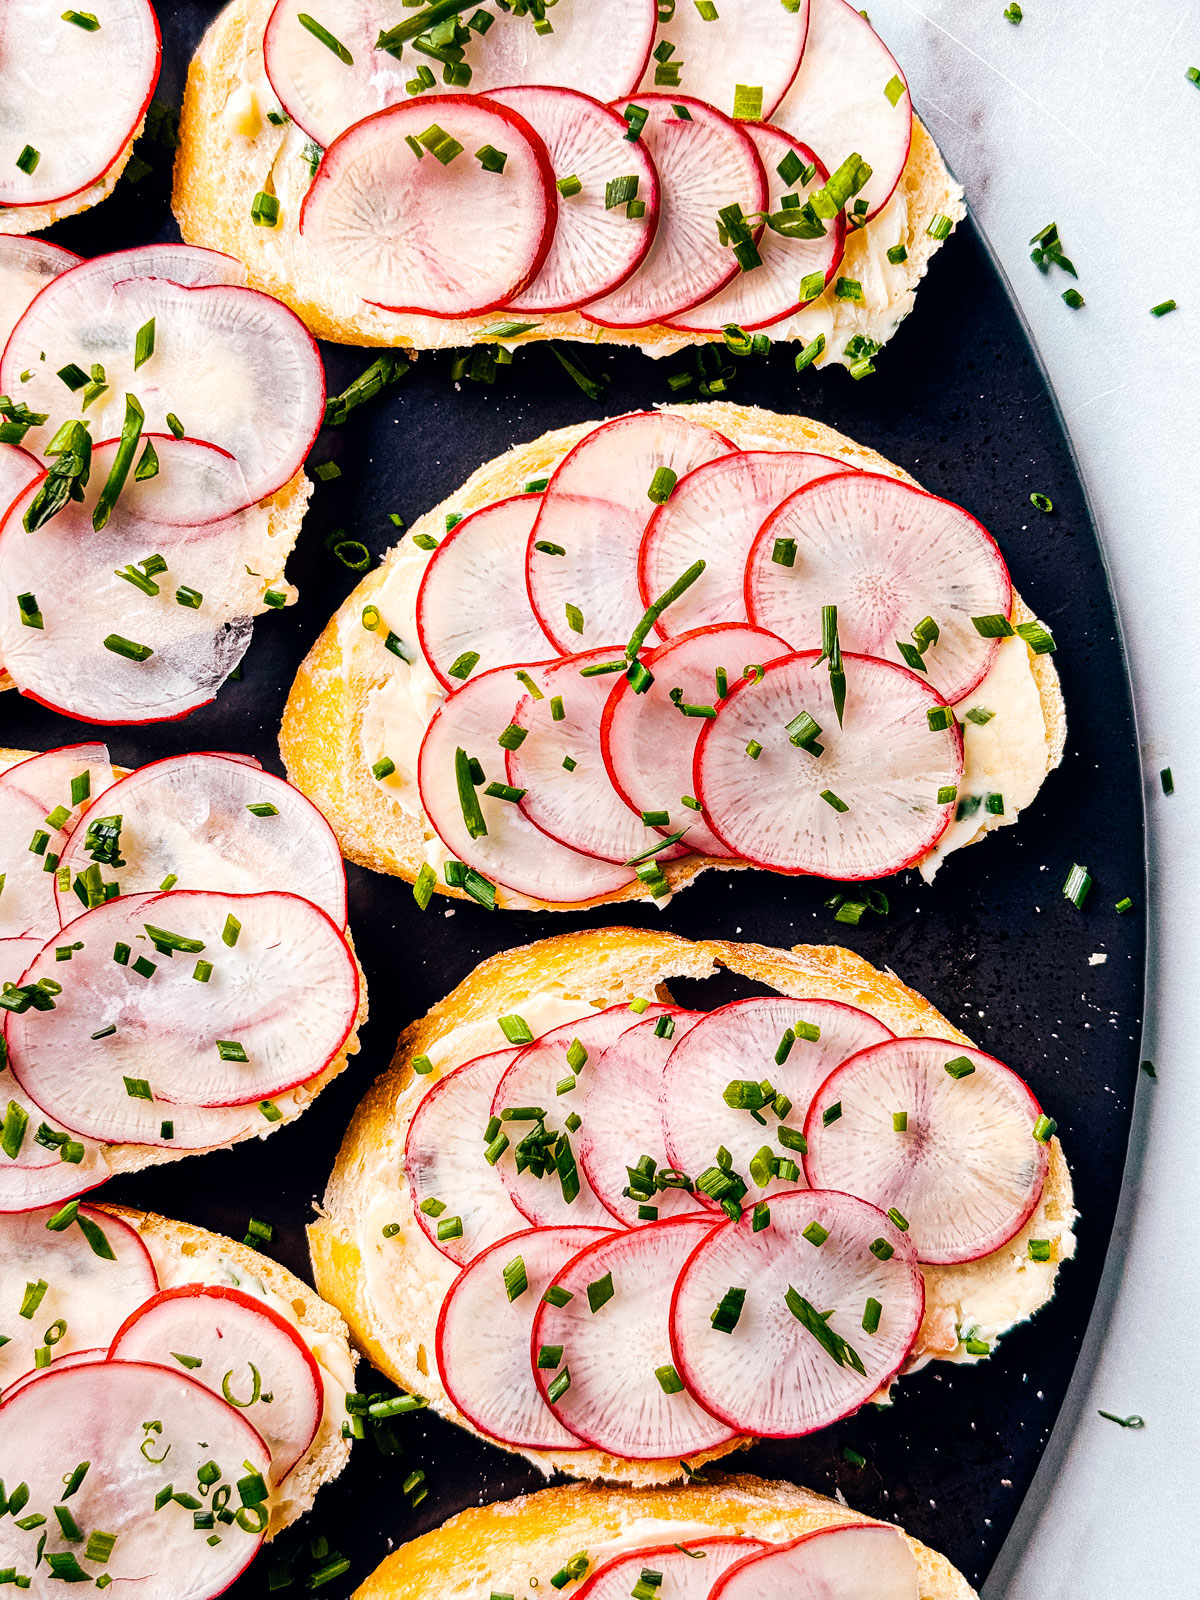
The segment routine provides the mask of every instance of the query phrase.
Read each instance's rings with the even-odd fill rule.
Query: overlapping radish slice
[[[9,1386],[19,1377],[37,1369],[36,1351],[47,1348],[53,1364],[72,1352],[107,1345],[126,1317],[158,1290],[158,1279],[151,1259],[137,1232],[122,1220],[88,1206],[79,1207],[78,1220],[51,1231],[47,1226],[56,1213],[46,1209],[0,1218],[0,1303],[5,1307],[8,1337],[0,1351],[0,1390],[7,1401]],[[30,1285],[47,1284],[31,1316],[18,1315]]]
[[[516,707],[512,722],[527,733],[518,747],[507,752],[508,782],[525,793],[520,807],[533,823],[552,838],[589,857],[615,863],[628,863],[663,845],[656,828],[648,826],[611,783],[601,750],[601,724],[613,678],[609,673],[586,677],[583,672],[615,661],[624,667],[623,651],[618,647],[568,656],[537,670],[536,679],[542,698],[526,694]],[[680,853],[667,848],[658,859]]]
[[[874,1600],[919,1600],[921,1586],[915,1557],[902,1531],[886,1525],[845,1525],[817,1528],[789,1544],[767,1548],[764,1554],[746,1557],[719,1577],[708,1600],[784,1600],[801,1595],[818,1600],[860,1600],[867,1594]]]
[[[981,636],[971,618],[1011,613],[1012,588],[1006,564],[991,534],[964,509],[893,478],[872,473],[852,472],[826,477],[799,490],[767,517],[750,551],[746,565],[745,602],[750,619],[787,639],[794,650],[812,648],[821,642],[821,606],[836,603],[842,649],[899,661],[916,652],[912,631],[930,617],[940,633],[920,656],[922,673],[949,702],[960,699],[980,683],[994,661],[1000,640]],[[790,565],[776,559],[782,540],[793,557]]]
[[[820,296],[833,277],[844,253],[846,225],[844,212],[840,212],[817,239],[792,237],[766,226],[758,241],[760,264],[740,273],[712,298],[670,319],[674,327],[716,335],[729,323],[751,331],[778,323]],[[783,204],[801,205],[826,182],[829,173],[812,148],[767,123],[746,123],[745,131],[755,144],[769,184],[769,212],[788,217]]]
[[[35,950],[59,928],[59,918],[55,895],[55,870],[66,847],[66,840],[83,812],[113,784],[114,776],[105,745],[89,743],[52,750],[22,761],[0,773],[0,874],[4,874],[0,902],[0,941],[28,938],[38,941]]]
[[[158,77],[161,46],[157,16],[148,0],[97,0],[94,15],[97,27],[77,26],[40,0],[7,0],[4,10],[4,48],[0,58],[0,104],[5,105],[4,130],[0,138],[0,207],[40,206],[67,199],[101,179],[130,142],[147,109]]]
[[[452,1285],[439,1314],[436,1343],[438,1370],[452,1402],[478,1430],[514,1448],[573,1450],[582,1448],[580,1440],[553,1415],[539,1392],[530,1368],[530,1337],[543,1292],[561,1270],[581,1249],[608,1236],[604,1227],[558,1226],[510,1234],[476,1257]]]
[[[627,1460],[683,1458],[727,1443],[738,1431],[711,1416],[680,1383],[671,1349],[667,1314],[672,1288],[689,1255],[712,1233],[713,1223],[707,1218],[681,1216],[617,1234],[585,1248],[556,1275],[553,1287],[572,1296],[563,1306],[542,1298],[534,1324],[530,1350],[539,1389],[560,1421],[587,1444]]]
[[[46,947],[26,974],[26,984],[48,978],[63,985],[52,1009],[10,1014],[7,1032],[10,1066],[26,1094],[72,1129],[106,1141],[196,1147],[225,1141],[259,1117],[256,1104],[315,1077],[335,1058],[349,1034],[359,1006],[356,962],[340,932],[321,910],[297,896],[277,891],[245,896],[197,891],[112,899],[68,925],[59,937],[62,945],[76,945],[69,968],[56,961],[54,943]]]
[[[46,283],[80,262],[82,258],[67,250],[38,238],[18,235],[0,234],[0,355],[17,323]]]
[[[811,452],[737,451],[700,465],[677,483],[669,499],[655,510],[647,524],[639,552],[638,579],[640,593],[647,606],[698,559],[706,561],[706,571],[656,620],[655,631],[663,640],[705,625],[746,621],[744,582],[746,561],[755,538],[768,514],[792,493],[818,478],[844,469],[844,463]]]
[[[800,69],[774,115],[775,124],[815,148],[831,172],[854,153],[870,164],[872,175],[856,197],[867,202],[866,218],[876,215],[891,197],[908,158],[912,125],[912,101],[899,65],[864,15],[845,0],[810,0],[809,30]]]
[[[0,1130],[4,1134],[0,1148],[0,1215],[33,1211],[73,1199],[102,1183],[110,1173],[100,1146],[91,1141],[81,1141],[43,1117],[42,1111],[23,1092],[6,1064],[0,1071]],[[0,985],[18,984],[41,948],[41,939],[0,939]]]
[[[734,1564],[768,1548],[764,1542],[745,1537],[691,1539],[686,1542],[640,1549],[613,1557],[595,1570],[576,1593],[576,1600],[629,1600],[645,1569],[661,1574],[661,1583],[653,1585],[663,1600],[707,1600],[715,1582]]]
[[[662,94],[642,94],[615,107],[628,120],[646,113],[640,137],[644,140],[657,169],[661,187],[659,223],[652,246],[639,269],[618,289],[583,308],[588,319],[609,327],[638,327],[671,320],[719,292],[742,269],[729,243],[722,243],[718,212],[737,205],[747,218],[765,210],[768,197],[767,180],[754,141],[741,125],[701,100]]]
[[[669,480],[654,477],[665,470],[677,479],[735,448],[723,435],[672,413],[642,412],[605,422],[583,438],[561,462],[548,485],[527,550],[527,577],[530,598],[541,625],[560,651],[567,653],[627,640],[644,609],[638,590],[638,551],[655,502],[650,499],[651,485],[659,495]],[[679,568],[668,580],[673,583],[686,568]]]
[[[4,444],[0,446],[0,524],[14,503],[40,478],[43,469],[37,458],[16,445]]]
[[[679,1274],[671,1307],[671,1341],[674,1363],[688,1387],[708,1411],[738,1430],[764,1437],[787,1437],[812,1432],[852,1413],[891,1381],[908,1355],[924,1312],[924,1285],[910,1241],[880,1210],[848,1194],[812,1190],[779,1195],[770,1202],[770,1226],[755,1233],[752,1212],[719,1226],[701,1241]]]
[[[416,617],[422,652],[440,683],[449,690],[455,690],[473,671],[519,665],[546,655],[549,640],[532,612],[525,581],[526,546],[540,507],[538,495],[524,494],[497,501],[464,517],[442,540],[428,563],[418,591]]]
[[[864,1010],[829,1000],[772,996],[735,1002],[707,1014],[672,1051],[661,1082],[661,1103],[669,1163],[694,1178],[714,1165],[722,1146],[731,1153],[733,1171],[749,1186],[747,1204],[777,1193],[807,1186],[800,1161],[807,1108],[831,1071],[850,1055],[892,1037],[890,1030]],[[800,1171],[796,1178],[762,1177],[772,1158],[791,1161]],[[765,1083],[788,1101],[782,1117],[772,1094],[757,1104],[753,1089]],[[765,1120],[757,1122],[747,1103]]]
[[[17,502],[0,529],[0,659],[22,692],[64,714],[106,724],[175,719],[211,700],[248,647],[255,613],[264,609],[262,594],[281,565],[266,508],[231,509],[243,480],[236,462],[224,452],[200,442],[156,435],[138,445],[139,461],[149,442],[158,458],[158,474],[137,482],[132,468],[106,526],[96,531],[92,514],[120,445],[112,440],[94,447],[90,480],[82,501],[70,501],[49,522],[30,531],[23,522],[41,490],[40,481]],[[18,596],[31,596],[40,623],[25,624]],[[139,565],[154,556],[167,563],[152,578],[143,577]],[[177,520],[182,512],[199,518],[187,525]],[[140,582],[120,576],[132,566]]]
[[[81,1365],[90,1365],[107,1359],[107,1348],[92,1348],[75,1350],[53,1358],[50,1367],[36,1368],[24,1374],[4,1391],[3,1400],[6,1402],[14,1397],[17,1392],[53,1372],[55,1375],[64,1368]]]
[[[521,314],[568,311],[613,291],[637,269],[652,243],[659,218],[659,183],[654,163],[642,141],[627,141],[628,125],[615,111],[588,96],[565,88],[548,86],[489,89],[489,98],[514,110],[527,120],[545,144],[554,173],[560,182],[576,179],[582,188],[560,197],[553,243],[537,278],[506,307]],[[619,202],[610,186],[617,179],[623,180]]]
[[[194,1380],[239,1410],[259,1433],[271,1452],[271,1483],[279,1484],[308,1451],[321,1420],[324,1390],[317,1362],[292,1322],[262,1300],[233,1287],[191,1284],[159,1292],[125,1318],[112,1339],[109,1358],[124,1362],[152,1362],[171,1370],[182,1366]]]
[[[853,880],[883,876],[909,866],[930,850],[950,822],[963,765],[961,733],[940,696],[914,673],[885,661],[858,655],[843,656],[846,685],[843,725],[839,726],[828,673],[816,650],[782,657],[767,665],[762,681],[742,680],[701,733],[695,756],[695,792],[710,826],[731,854],[771,870]],[[820,729],[814,744],[793,745],[788,731],[806,713]]]
[[[533,824],[518,804],[486,794],[486,786],[507,783],[504,750],[497,741],[511,723],[523,689],[510,668],[476,675],[438,709],[424,734],[418,766],[422,809],[448,850],[470,867],[518,895],[550,903],[581,904],[610,893],[632,880],[631,870],[591,858],[558,843]],[[486,784],[476,787],[476,799],[487,832],[479,832],[477,820],[467,826],[459,784],[457,750],[481,763]]]
[[[1042,1109],[1028,1087],[1012,1070],[985,1053],[941,1039],[904,1038],[863,1049],[832,1072],[812,1101],[805,1130],[809,1148],[804,1162],[810,1183],[823,1188],[846,1188],[888,1211],[895,1209],[909,1224],[909,1237],[920,1260],[940,1264],[974,1260],[1001,1248],[1025,1225],[1040,1200],[1048,1163],[1047,1146],[1032,1135]],[[825,1116],[836,1103],[841,1114],[826,1124]]]
[[[103,876],[119,883],[123,894],[156,892],[170,878],[171,888],[253,893],[281,886],[320,907],[340,928],[346,924],[346,883],[344,866],[335,837],[321,813],[302,792],[254,764],[219,753],[193,753],[153,762],[127,775],[76,824],[61,850],[59,866],[70,868],[70,886],[57,890],[62,921],[70,921],[78,912],[76,879],[93,864],[98,818],[119,818],[119,867],[105,862]],[[0,776],[0,807],[4,780]]]
[[[678,68],[677,81],[682,92],[717,107],[728,115],[770,117],[791,84],[802,59],[809,23],[809,0],[800,0],[787,6],[763,4],[763,0],[727,0],[704,10],[686,3],[662,8],[655,47],[673,46],[664,65]],[[652,61],[641,86],[650,91],[661,78],[662,68]]]
[[[661,1099],[665,1063],[676,1043],[701,1019],[702,1013],[671,1009],[654,1018],[643,1016],[605,1049],[586,1076],[580,1112],[579,1163],[593,1191],[613,1217],[625,1226],[698,1211],[698,1201],[686,1187],[677,1186],[654,1187],[654,1176],[665,1176],[668,1166]],[[629,1169],[645,1165],[647,1157],[654,1167],[638,1195],[628,1193],[634,1181]]]
[[[136,1593],[140,1600],[212,1600],[249,1564],[258,1550],[267,1521],[266,1507],[255,1501],[254,1474],[266,1481],[270,1459],[266,1444],[240,1412],[186,1374],[150,1364],[109,1361],[66,1367],[30,1383],[4,1405],[0,1442],[0,1479],[10,1485],[27,1484],[30,1507],[51,1507],[62,1499],[65,1481],[81,1470],[82,1478],[67,1504],[76,1528],[117,1534],[106,1563],[87,1556],[85,1542],[69,1540],[56,1519],[23,1529],[12,1516],[0,1520],[0,1565],[33,1575],[32,1595],[54,1596],[65,1573],[77,1567],[90,1578],[111,1577],[115,1591]],[[205,1503],[227,1486],[230,1511],[241,1511],[245,1494],[256,1508],[222,1527],[217,1544],[209,1543],[209,1530],[195,1528],[193,1511],[167,1494],[156,1511],[156,1499],[164,1489]]]
[[[717,671],[726,672],[729,683],[737,681],[746,665],[774,658],[787,648],[781,639],[749,625],[730,624],[701,628],[673,639],[644,658],[655,680],[646,692],[638,694],[626,675],[616,679],[604,708],[601,729],[602,755],[611,785],[635,812],[669,816],[662,832],[683,834],[679,847],[719,857],[730,854],[695,807],[683,799],[693,800],[694,749],[706,719],[699,708],[712,712],[719,702]]]
[[[475,95],[427,96],[392,106],[354,124],[327,149],[301,211],[300,230],[322,261],[367,301],[393,311],[452,318],[481,314],[508,304],[537,277],[551,247],[557,212],[556,178],[544,145],[524,118],[511,109]],[[502,170],[489,170],[475,153],[489,147],[507,156]],[[432,151],[419,142],[433,128],[443,137]]]

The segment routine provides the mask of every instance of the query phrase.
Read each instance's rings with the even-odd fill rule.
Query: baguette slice
[[[385,680],[384,656],[360,622],[364,605],[377,600],[387,585],[389,612],[412,613],[427,556],[412,543],[415,535],[441,536],[449,514],[459,515],[521,492],[525,483],[549,476],[574,444],[599,424],[592,422],[554,430],[481,466],[456,493],[428,512],[356,587],[310,650],[297,675],[283,717],[279,748],[290,778],[320,807],[337,834],[344,856],[358,864],[414,881],[427,857],[427,843],[437,841],[425,818],[406,810],[371,776],[370,767],[381,752],[364,750],[363,725],[371,690]],[[818,421],[723,402],[664,407],[723,434],[741,449],[812,451],[912,483],[912,476],[877,453]],[[1009,640],[1005,647],[1026,653],[1044,726],[1044,773],[1060,764],[1065,744],[1066,716],[1057,674],[1049,655],[1034,655],[1022,642]],[[662,865],[672,889],[680,888],[707,867],[741,867],[741,863],[689,855]],[[1016,809],[997,815],[985,814],[975,830],[951,824],[963,844],[1016,820]],[[646,888],[636,881],[592,904],[646,897]],[[563,909],[498,890],[498,905]],[[415,772],[418,750],[388,752],[403,774]],[[1033,620],[1034,613],[1014,594],[1014,621]],[[921,865],[931,878],[943,856],[942,845]],[[1004,791],[1004,761],[1001,757],[995,787]],[[466,899],[464,892],[438,884],[439,892]],[[998,718],[988,732],[994,736],[1007,725]]]
[[[436,1372],[435,1333],[440,1304],[457,1271],[417,1229],[404,1179],[403,1154],[408,1123],[427,1090],[455,1066],[507,1043],[495,1019],[514,1012],[525,1016],[535,1034],[561,1020],[564,1003],[577,1003],[576,1015],[643,996],[669,1000],[668,981],[674,976],[707,979],[722,966],[793,996],[841,1001],[869,1011],[897,1034],[932,1034],[969,1045],[970,1040],[890,971],[878,971],[858,955],[836,946],[798,946],[792,951],[720,941],[693,942],[665,933],[616,928],[560,935],[492,956],[400,1036],[391,1067],[371,1088],[354,1115],[333,1169],[319,1219],[308,1229],[315,1281],[321,1295],[343,1313],[359,1349],[400,1386],[427,1399],[436,1411],[465,1427],[471,1426],[450,1401]],[[1074,1254],[1072,1184],[1060,1143],[1053,1139],[1043,1199],[1025,1227],[1003,1249],[971,1263],[923,1267],[927,1308],[909,1368],[935,1358],[970,1363],[957,1331],[974,1328],[989,1343],[1036,1312],[1053,1295],[1058,1264]],[[642,1486],[679,1480],[679,1460],[629,1462],[592,1450],[562,1452],[519,1451],[542,1471]],[[1029,1238],[1050,1240],[1050,1261],[1028,1260]],[[750,1443],[744,1437],[689,1462],[693,1467]],[[433,1071],[417,1077],[410,1063],[419,1054],[430,1057]],[[381,1225],[400,1221],[400,1232],[385,1240]],[[545,1019],[557,1001],[560,1015]]]
[[[821,1528],[874,1522],[844,1505],[802,1488],[749,1475],[718,1476],[712,1483],[667,1489],[633,1489],[575,1485],[551,1488],[509,1502],[467,1509],[434,1530],[394,1550],[355,1592],[355,1600],[488,1600],[489,1594],[542,1594],[553,1574],[576,1552],[586,1549],[592,1569],[616,1553],[715,1536],[749,1536],[778,1544]],[[975,1600],[975,1590],[941,1554],[904,1534],[918,1567],[920,1600]],[[574,1583],[562,1591],[569,1596],[579,1587]]]

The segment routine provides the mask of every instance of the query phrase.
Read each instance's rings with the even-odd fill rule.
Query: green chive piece
[[[1054,508],[1052,500],[1048,497],[1042,494],[1034,492],[1030,494],[1030,502],[1038,509],[1044,513],[1048,514],[1052,512]]]
[[[887,249],[887,258],[889,262],[895,265],[901,264],[907,260],[908,254],[906,247],[902,242]]]
[[[1151,315],[1157,318],[1165,315],[1177,309],[1177,302],[1173,299],[1169,299],[1156,305],[1151,308]]]
[[[1174,782],[1171,768],[1168,767],[1160,770],[1160,785],[1163,794],[1168,796],[1174,794]]]
[[[819,1247],[825,1243],[829,1236],[829,1231],[818,1222],[814,1220],[803,1230],[802,1235],[813,1247]]]
[[[669,1395],[682,1392],[685,1386],[674,1365],[668,1364],[655,1369],[655,1375],[664,1393]],[[638,1593],[635,1587],[634,1594]]]
[[[1049,1262],[1051,1258],[1051,1246],[1049,1240],[1043,1240],[1029,1239],[1027,1248],[1029,1260],[1037,1262]]]
[[[875,1239],[869,1247],[871,1253],[879,1260],[886,1261],[894,1256],[894,1247],[887,1241],[880,1237]]]
[[[252,222],[257,226],[273,228],[277,226],[280,214],[280,202],[277,196],[261,189],[253,197],[250,214]]]
[[[154,653],[153,647],[129,640],[117,634],[109,634],[102,642],[106,649],[133,662],[142,663],[149,659]]]
[[[231,948],[237,944],[241,929],[241,922],[230,912],[226,919],[222,933],[222,940],[225,945]]]
[[[206,983],[210,980],[213,970],[213,964],[205,960],[200,960],[195,965],[192,976],[194,980]]]
[[[460,680],[466,680],[478,664],[480,657],[479,653],[475,651],[467,651],[458,656],[448,670],[448,675]]]
[[[265,818],[278,815],[278,808],[270,802],[258,802],[248,804],[246,808],[249,813],[259,818]]]
[[[497,1023],[508,1042],[514,1045],[525,1045],[533,1042],[534,1036],[527,1022],[519,1014],[508,1014],[497,1019]]]
[[[1086,868],[1076,863],[1071,868],[1063,885],[1063,895],[1079,909],[1082,908],[1091,889],[1093,880]]]
[[[1100,1409],[1097,1413],[1102,1417],[1115,1423],[1123,1428],[1134,1429],[1142,1429],[1145,1425],[1144,1419],[1136,1414],[1123,1417]]]
[[[615,1291],[611,1271],[599,1279],[587,1285],[587,1296],[590,1310],[593,1315],[597,1312],[614,1297]]]
[[[101,24],[94,14],[72,10],[69,10],[61,14],[61,19],[66,21],[88,32],[94,32],[100,30]]]
[[[1062,292],[1061,298],[1071,309],[1079,309],[1084,307],[1086,303],[1085,299],[1079,291],[1072,287]]]
[[[842,1117],[842,1105],[840,1101],[831,1105],[825,1109],[822,1115],[823,1125],[827,1127]]]
[[[230,1062],[247,1063],[249,1058],[243,1046],[238,1041],[224,1040],[216,1041],[219,1058],[223,1061]]]
[[[974,1065],[967,1056],[963,1055],[952,1059],[944,1064],[944,1069],[953,1079],[960,1080],[971,1075],[977,1070]]]
[[[761,86],[750,86],[738,84],[735,87],[733,110],[732,114],[735,120],[761,121],[763,112],[763,90]]]
[[[93,509],[92,522],[94,530],[99,532],[106,526],[128,476],[145,418],[143,409],[132,393],[125,396],[125,414],[119,443],[110,470]],[[106,647],[113,647],[105,640]]]
[[[1039,1143],[1046,1144],[1052,1139],[1057,1130],[1057,1122],[1043,1113],[1037,1119],[1032,1130],[1034,1139]]]
[[[40,152],[30,145],[26,144],[21,151],[16,160],[15,165],[22,171],[28,175],[32,175],[36,169],[41,159]]]
[[[372,775],[378,782],[392,775],[396,770],[394,762],[388,757],[384,756],[370,767]]]
[[[1128,897],[1124,897],[1115,903],[1114,910],[1119,915],[1125,915],[1134,909],[1134,902]]]
[[[953,219],[939,212],[928,224],[926,230],[927,235],[937,240],[945,240],[954,228]]]
[[[833,791],[827,789],[820,792],[820,797],[838,813],[844,813],[849,811],[849,805],[838,797]]]
[[[892,107],[896,106],[906,91],[906,84],[897,74],[891,78],[885,87],[884,93]]]
[[[148,361],[155,351],[155,318],[152,317],[138,329],[135,341],[135,358],[134,365],[135,371]]]
[[[421,911],[427,909],[435,889],[437,882],[436,872],[429,863],[423,863],[417,878],[413,885],[413,897]]]
[[[299,13],[296,20],[314,37],[348,66],[353,64],[353,55],[338,39],[311,16],[304,13]]]
[[[581,180],[574,174],[569,176],[556,180],[556,187],[562,196],[568,198],[581,193],[583,188]]]

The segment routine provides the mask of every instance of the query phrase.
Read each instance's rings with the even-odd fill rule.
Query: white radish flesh
[[[437,1367],[452,1402],[478,1430],[512,1447],[522,1449],[579,1450],[582,1443],[549,1410],[530,1372],[530,1337],[542,1294],[565,1264],[586,1246],[608,1236],[603,1227],[559,1226],[515,1233],[478,1255],[455,1281],[442,1305],[437,1328]],[[513,1297],[505,1280],[505,1268],[510,1268]]]
[[[744,1537],[690,1539],[685,1543],[651,1547],[616,1556],[595,1570],[576,1593],[575,1600],[629,1600],[645,1568],[661,1574],[661,1584],[654,1586],[659,1600],[706,1600],[720,1576],[736,1563],[769,1547],[764,1542]]]
[[[0,870],[4,881],[0,897],[0,940],[30,938],[42,943],[58,929],[59,919],[55,897],[55,868],[79,816],[115,782],[106,746],[94,743],[54,749],[22,761],[0,773]]]
[[[810,1182],[819,1187],[848,1190],[885,1210],[895,1209],[909,1224],[909,1237],[921,1261],[939,1264],[972,1261],[1000,1249],[1023,1228],[1040,1200],[1048,1163],[1047,1145],[1033,1136],[1042,1108],[1016,1073],[983,1052],[940,1039],[906,1038],[862,1050],[833,1071],[812,1102],[806,1129],[809,1151],[804,1164]],[[836,1103],[841,1114],[827,1123],[824,1118]]]
[[[960,507],[890,477],[861,471],[827,477],[798,491],[766,519],[748,556],[744,597],[750,618],[786,638],[794,650],[820,645],[822,605],[837,604],[841,649],[898,661],[906,659],[897,641],[916,651],[912,630],[929,617],[941,632],[920,656],[923,675],[945,699],[956,702],[980,683],[994,661],[1000,640],[981,637],[971,618],[1010,614],[1013,592],[1006,564],[994,540],[977,520]],[[791,566],[775,559],[779,541],[790,542]]]
[[[72,1366],[93,1364],[107,1359],[107,1350],[103,1348],[75,1350],[61,1356],[57,1356],[48,1368],[37,1368],[25,1374],[5,1389],[3,1399],[7,1401],[13,1398],[17,1392],[43,1377]]]
[[[710,1600],[788,1600],[801,1595],[807,1600],[903,1600],[919,1600],[921,1588],[915,1557],[902,1531],[891,1526],[846,1524],[816,1529],[789,1544],[769,1549],[764,1554],[747,1558],[721,1576],[711,1591]]]
[[[724,0],[711,7],[711,19],[697,7],[680,0],[659,23],[655,47],[668,43],[674,47],[664,66],[678,66],[678,84],[681,92],[712,105],[731,116],[752,117],[769,118],[791,84],[802,59],[809,22],[809,0],[786,6],[766,4],[761,0]],[[642,85],[650,91],[663,73],[651,62]]]
[[[543,628],[562,653],[625,643],[645,609],[638,590],[638,551],[655,503],[649,497],[656,475],[664,470],[678,478],[734,449],[726,437],[674,414],[642,412],[615,419],[593,430],[561,461],[546,490],[528,548],[527,573],[530,598]],[[581,613],[582,627],[574,627],[568,619],[568,605]],[[654,492],[663,493],[667,480],[661,476]],[[538,544],[561,548],[565,554],[538,548]],[[670,583],[682,575],[683,568],[671,574]]]
[[[821,1191],[802,1191],[776,1196],[770,1203],[770,1225],[755,1233],[749,1210],[740,1221],[723,1224],[702,1242],[680,1273],[670,1313],[674,1362],[691,1391],[710,1412],[738,1430],[764,1437],[790,1437],[808,1433],[851,1414],[890,1382],[908,1355],[923,1316],[924,1284],[910,1243],[879,1210],[851,1196]],[[746,1297],[733,1323],[730,1291],[743,1289]]]
[[[58,246],[34,237],[0,234],[0,356],[18,321],[47,282],[80,262],[82,258]]]
[[[557,212],[555,177],[544,145],[526,121],[511,109],[475,96],[429,96],[393,106],[353,125],[327,149],[301,211],[300,231],[324,263],[367,301],[392,311],[453,318],[482,314],[508,304],[536,278],[551,247]],[[502,172],[487,169],[475,153],[489,146],[507,156]],[[435,154],[419,141],[433,127],[461,148],[442,143]]]
[[[33,1211],[41,1207],[60,1205],[101,1184],[110,1173],[99,1144],[74,1139],[68,1132],[44,1117],[42,1111],[23,1092],[7,1066],[0,1070],[0,1133],[3,1142],[0,1157],[0,1227],[4,1215]],[[42,946],[38,939],[0,939],[0,983],[18,984]],[[63,1159],[63,1153],[76,1156],[83,1149],[79,1161]],[[47,1131],[42,1134],[45,1144],[37,1139],[44,1123]],[[49,1143],[48,1135],[63,1142]]]
[[[531,1355],[539,1388],[557,1417],[585,1443],[626,1460],[678,1459],[726,1444],[737,1432],[704,1411],[673,1373],[667,1309],[675,1282],[688,1257],[710,1234],[714,1224],[701,1217],[676,1217],[612,1236],[583,1250],[557,1275],[553,1285],[573,1297],[562,1307],[542,1300],[533,1329]],[[551,1398],[552,1385],[569,1372],[569,1386]]]
[[[0,446],[0,524],[4,520],[9,510],[41,476],[43,469],[38,459],[17,445],[5,444]]]
[[[957,726],[931,728],[927,714],[949,718],[948,709],[931,687],[906,669],[867,656],[845,655],[846,694],[843,725],[839,727],[827,671],[815,651],[781,657],[768,665],[762,681],[742,680],[701,734],[695,757],[696,792],[710,826],[732,854],[770,870],[852,880],[880,877],[913,864],[931,849],[950,822],[963,765],[961,732]],[[787,729],[802,712],[817,722],[822,754],[792,745]],[[752,743],[762,747],[757,760],[747,750]]]

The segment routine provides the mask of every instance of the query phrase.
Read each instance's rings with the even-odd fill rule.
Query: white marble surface
[[[1200,1385],[1196,1377],[1200,1311],[1200,983],[1200,742],[1195,662],[1200,606],[1200,88],[1186,80],[1187,67],[1200,64],[1200,8],[1183,0],[1024,0],[1024,21],[1016,27],[1004,19],[1005,0],[869,0],[870,17],[905,67],[916,102],[961,181],[1007,272],[1050,372],[1090,489],[1117,600],[1133,682],[1147,798],[1151,900],[1146,1055],[1157,1064],[1158,1081],[1142,1080],[1120,1214],[1102,1291],[1072,1391],[1021,1517],[983,1593],[988,1600],[1125,1600],[1130,1595],[1179,1598],[1200,1593],[1195,1480],[1200,1456]],[[1059,299],[1068,277],[1042,277],[1030,263],[1028,239],[1055,220],[1088,305],[1074,312]],[[1098,1408],[1145,1417],[1144,1430],[1124,1430],[1097,1416]],[[1177,793],[1164,799],[1157,772],[1172,767]],[[1181,309],[1156,320],[1148,308],[1171,297]]]

